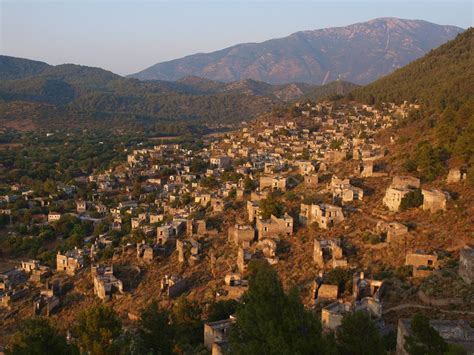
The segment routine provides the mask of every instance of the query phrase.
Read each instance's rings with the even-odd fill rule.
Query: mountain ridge
[[[156,64],[130,76],[142,80],[176,80],[189,75],[193,75],[225,82],[252,79],[274,84],[283,84],[291,82],[304,82],[312,84],[322,84],[339,79],[360,84],[368,83],[415,59],[452,38],[464,29],[454,26],[443,26],[420,20],[408,20],[393,18],[380,18],[347,26],[295,32],[286,37],[272,39],[258,43],[252,42],[239,44],[212,52],[192,54],[181,58]]]

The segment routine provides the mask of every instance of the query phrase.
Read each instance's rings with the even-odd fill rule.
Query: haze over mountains
[[[359,84],[366,84],[420,57],[426,53],[453,38],[464,29],[453,26],[443,26],[420,20],[409,20],[394,18],[379,18],[367,22],[354,24],[348,26],[297,32],[287,37],[269,40],[261,43],[244,43],[210,53],[200,53],[187,56],[183,58],[156,64],[131,76],[143,80],[175,80],[191,75],[220,81],[229,82],[250,79],[276,84],[295,82],[302,82],[320,85],[339,79]]]

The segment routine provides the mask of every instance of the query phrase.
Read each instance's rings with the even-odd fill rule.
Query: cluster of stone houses
[[[113,251],[113,260],[128,252],[140,267],[150,268],[164,260],[176,260],[176,268],[160,276],[160,296],[174,299],[194,286],[182,271],[211,262],[211,272],[216,260],[209,246],[214,239],[224,242],[228,248],[230,271],[217,277],[216,299],[240,299],[248,287],[247,271],[252,260],[265,259],[273,266],[281,261],[281,242],[295,237],[295,231],[306,228],[317,228],[319,236],[312,241],[314,270],[319,273],[313,288],[313,305],[321,305],[321,320],[324,327],[333,330],[339,326],[345,314],[359,310],[367,312],[376,320],[382,320],[383,297],[386,290],[384,281],[369,276],[347,254],[347,246],[343,238],[324,235],[338,226],[346,226],[351,214],[368,199],[359,180],[388,176],[379,161],[384,159],[384,150],[370,138],[379,130],[390,127],[397,115],[403,116],[411,106],[387,105],[383,111],[367,105],[342,105],[337,108],[327,102],[313,105],[298,104],[302,116],[285,122],[257,121],[218,140],[209,140],[199,151],[192,151],[178,144],[162,144],[130,151],[124,164],[93,174],[85,180],[95,188],[92,200],[74,199],[76,209],[62,213],[51,209],[44,222],[55,224],[66,214],[74,214],[81,220],[95,224],[107,223],[106,232],[90,239],[86,247],[59,252],[56,256],[56,267],[50,269],[33,260],[22,262],[21,267],[0,274],[0,299],[7,304],[25,295],[25,284],[29,276],[31,282],[44,283],[41,293],[34,300],[35,313],[49,313],[61,306],[59,288],[50,283],[52,276],[65,275],[70,279],[90,269],[94,294],[104,302],[125,293],[124,284],[112,263],[96,264],[96,255],[105,249]],[[421,187],[420,179],[408,176],[394,176],[379,205],[398,213],[404,197]],[[227,333],[235,318],[204,324],[204,344],[217,355],[225,350]],[[436,254],[413,251],[405,255],[405,265],[412,267],[414,277],[424,277],[441,266]],[[292,211],[265,215],[261,202],[273,196],[296,192],[302,197]],[[374,228],[377,233],[386,235],[386,243],[398,243],[410,236],[409,227],[393,219],[379,221]],[[448,209],[449,194],[436,189],[421,189],[424,210],[435,212]],[[332,269],[352,270],[353,276],[350,297],[342,297],[339,286],[327,282],[327,272]],[[472,284],[474,277],[472,248],[468,247],[461,250],[459,274],[467,284]],[[460,169],[454,169],[448,174],[447,183],[462,183],[466,174]],[[304,201],[306,192],[326,194],[328,202]],[[341,164],[350,164],[354,174],[335,170]],[[127,242],[117,246],[114,236],[120,234]],[[51,199],[44,202],[33,200],[32,204],[55,202]],[[238,216],[227,220],[228,215]]]

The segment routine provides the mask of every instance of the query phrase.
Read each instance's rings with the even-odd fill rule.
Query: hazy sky
[[[285,36],[296,31],[346,25],[379,17],[395,17],[426,20],[440,24],[455,25],[466,28],[474,25],[474,0],[394,0],[344,0],[323,1],[297,0],[278,1],[266,0],[223,0],[219,1],[199,0],[137,0],[133,1],[83,0],[46,1],[42,0],[0,0],[0,53],[44,61],[51,64],[72,63],[101,67],[120,74],[134,73],[156,63],[199,52],[208,52],[243,42],[258,42],[268,39]]]

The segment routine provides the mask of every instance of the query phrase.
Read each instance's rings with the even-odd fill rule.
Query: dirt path
[[[387,309],[383,311],[384,316],[388,312],[395,311],[409,308],[430,309],[434,309],[435,307],[428,306],[416,304],[403,304],[401,305],[395,306]],[[460,314],[467,314],[474,315],[474,312],[466,311],[456,311],[444,310],[436,308],[439,311],[443,313]]]

